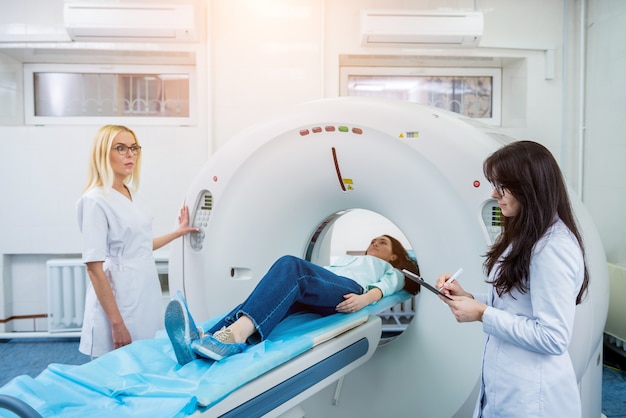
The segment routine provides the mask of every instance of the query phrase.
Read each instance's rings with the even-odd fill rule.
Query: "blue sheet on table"
[[[311,348],[316,337],[359,318],[380,312],[411,297],[403,291],[384,298],[377,303],[352,314],[339,314],[323,317],[313,314],[303,314],[293,315],[285,319],[264,342],[250,347],[242,353],[217,362],[199,359],[181,367],[177,363],[170,343],[164,331],[159,332],[154,339],[137,341],[83,365],[52,364],[34,379],[27,375],[16,377],[0,389],[0,394],[11,395],[24,401],[34,408],[44,417],[112,417],[180,417],[189,415],[200,409],[209,408],[246,383]],[[217,317],[201,324],[205,329],[217,321]]]

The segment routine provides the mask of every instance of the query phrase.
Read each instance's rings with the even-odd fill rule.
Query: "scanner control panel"
[[[502,214],[500,209],[498,206],[497,201],[493,200],[490,200],[486,203],[485,203],[482,209],[482,219],[487,232],[491,240],[491,243],[494,243],[500,234],[502,225]]]
[[[192,214],[192,226],[196,227],[200,230],[189,234],[191,248],[199,252],[203,247],[203,243],[205,236],[205,229],[208,224],[212,208],[212,194],[208,191],[203,191],[199,196]]]

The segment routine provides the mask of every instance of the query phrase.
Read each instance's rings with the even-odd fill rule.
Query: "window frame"
[[[195,125],[197,121],[197,82],[196,67],[187,65],[109,65],[87,64],[24,64],[24,95],[25,125],[92,125],[115,124],[139,126],[153,125],[182,126]],[[189,117],[140,116],[35,116],[35,74],[43,72],[85,74],[186,74],[189,78]]]
[[[494,126],[501,126],[502,98],[502,69],[498,67],[439,67],[373,66],[369,67],[365,66],[340,66],[340,96],[348,96],[348,85],[350,76],[432,76],[447,76],[492,77],[492,117],[488,118],[470,118],[464,115],[460,116]]]

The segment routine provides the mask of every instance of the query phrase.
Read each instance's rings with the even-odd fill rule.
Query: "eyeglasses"
[[[506,196],[505,195],[504,186],[501,184],[493,184],[493,186],[497,193],[502,197]]]
[[[130,146],[130,147],[123,144],[119,144],[111,148],[116,150],[120,155],[125,156],[127,155],[129,150],[135,155],[139,154],[141,150],[141,146],[135,145]]]

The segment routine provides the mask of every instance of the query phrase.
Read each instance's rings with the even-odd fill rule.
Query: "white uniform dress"
[[[575,372],[567,350],[571,340],[575,314],[575,301],[584,280],[583,256],[577,240],[560,220],[547,231],[534,247],[530,265],[529,280],[529,291],[523,294],[516,290],[500,298],[494,288],[489,295],[475,295],[477,299],[488,304],[483,316],[483,329],[486,335],[482,366],[482,386],[474,416],[486,418],[500,417],[505,418],[555,417],[576,418],[581,416],[581,404]],[[498,267],[492,270],[491,281]]]
[[[83,237],[83,262],[91,262],[104,261],[103,267],[116,299],[117,305],[133,340],[153,338],[157,330],[163,328],[163,310],[161,290],[153,254],[152,227],[152,216],[142,203],[137,195],[132,195],[132,201],[114,189],[107,193],[99,186],[86,192],[77,202],[78,223]],[[93,357],[98,357],[114,349],[111,328],[107,317],[98,300],[91,282],[87,290],[84,316],[79,351]]]

